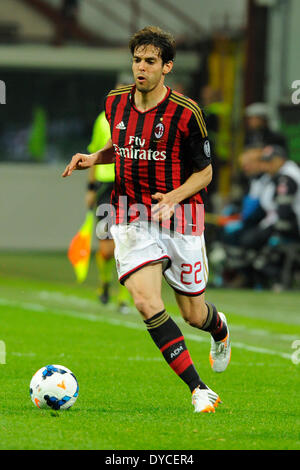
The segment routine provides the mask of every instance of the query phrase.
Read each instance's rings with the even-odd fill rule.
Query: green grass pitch
[[[281,293],[208,289],[205,297],[226,313],[231,327],[232,343],[232,359],[229,368],[222,374],[215,374],[210,368],[208,357],[210,344],[208,335],[183,323],[175,304],[173,291],[164,284],[163,295],[168,311],[182,328],[192,357],[202,379],[219,394],[223,402],[214,414],[194,414],[189,390],[166,364],[147,333],[137,311],[126,315],[119,314],[114,303],[106,307],[101,306],[96,297],[96,269],[93,261],[87,281],[81,286],[76,285],[71,267],[64,254],[4,254],[0,256],[0,339],[6,344],[6,362],[0,365],[0,449],[87,449],[142,450],[251,449],[300,449],[299,363],[300,355],[291,345],[300,337],[299,292]],[[55,414],[50,411],[35,408],[29,397],[29,384],[34,371],[47,364],[61,364],[74,371],[79,383],[79,398],[72,409]],[[115,282],[113,293],[115,297],[118,286]]]

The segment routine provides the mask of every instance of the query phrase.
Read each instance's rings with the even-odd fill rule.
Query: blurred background
[[[0,1],[0,274],[22,273],[30,269],[40,270],[45,252],[54,258],[61,256],[67,261],[66,254],[71,240],[83,221],[87,210],[85,199],[87,176],[79,172],[66,181],[61,178],[61,172],[72,155],[77,152],[87,153],[95,120],[103,108],[104,97],[115,84],[130,73],[131,60],[127,44],[132,33],[149,24],[157,25],[173,34],[178,42],[174,71],[166,83],[197,101],[204,110],[214,153],[214,179],[209,189],[206,226],[206,236],[211,271],[209,284],[213,287],[241,287],[277,290],[299,288],[300,256],[300,179],[299,174],[300,152],[300,67],[298,47],[298,26],[300,19],[300,0],[149,0],[6,0]],[[47,272],[53,271],[53,279],[73,277],[71,265],[48,265]],[[283,164],[271,170],[268,165],[275,160]],[[266,146],[273,146],[272,158],[267,155]],[[93,249],[98,245],[94,236]],[[288,164],[287,172],[281,169]]]

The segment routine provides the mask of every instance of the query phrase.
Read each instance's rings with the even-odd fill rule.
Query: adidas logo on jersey
[[[126,128],[126,127],[123,121],[120,122],[120,123],[116,125],[116,129],[123,130],[127,129]]]

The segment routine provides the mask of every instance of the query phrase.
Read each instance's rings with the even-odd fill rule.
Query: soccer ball
[[[66,367],[59,365],[48,365],[43,367],[36,372],[32,378],[30,384],[30,394],[32,402],[39,408],[45,409],[50,408],[56,410],[60,410],[70,408],[75,402],[78,396],[79,388],[77,380],[74,374]]]

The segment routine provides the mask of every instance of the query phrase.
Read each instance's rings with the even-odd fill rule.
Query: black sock
[[[180,329],[167,313],[163,310],[149,319],[145,321],[148,330],[155,344],[159,348],[167,362],[174,371],[189,387],[192,393],[196,387],[204,389],[208,388],[201,380],[195,368],[189,353],[185,344],[184,338]]]
[[[210,303],[206,303],[208,310],[207,318],[205,324],[201,327],[202,330],[210,332],[212,336],[215,341],[221,341],[226,338],[228,332],[226,324],[223,322],[215,306],[216,305],[214,305]]]

